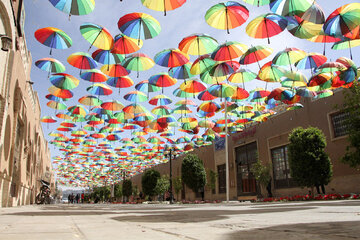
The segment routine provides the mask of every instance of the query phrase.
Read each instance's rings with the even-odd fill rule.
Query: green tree
[[[193,154],[189,154],[183,159],[181,171],[182,173],[181,177],[183,182],[191,189],[195,192],[197,192],[205,186],[207,182],[206,177],[206,172],[202,161],[197,155]]]
[[[126,196],[127,198],[132,195],[132,184],[131,180],[127,179],[124,179],[123,181],[122,188],[123,196]]]
[[[207,184],[210,189],[214,192],[216,188],[216,182],[218,175],[216,172],[211,169],[209,169],[208,180],[209,180]]]
[[[138,196],[139,192],[138,186],[134,185],[132,189],[132,195],[135,196],[133,197]]]
[[[142,177],[142,190],[145,195],[150,196],[150,197],[155,195],[156,194],[155,189],[157,182],[160,177],[160,173],[157,171],[153,169],[146,170]]]
[[[348,131],[348,137],[349,145],[347,146],[345,155],[343,156],[341,160],[348,165],[353,168],[358,168],[360,165],[360,110],[359,106],[360,102],[360,82],[354,82],[354,86],[344,91],[344,103],[342,107],[343,111],[348,114],[348,117],[345,123],[346,123],[347,127],[350,131]]]
[[[289,139],[290,143],[288,146],[288,150],[290,170],[292,178],[301,186],[306,187],[311,187],[312,190],[315,185],[317,187],[326,185],[330,182],[332,175],[332,165],[329,157],[325,151],[326,143],[326,139],[322,131],[317,128],[312,127],[305,129],[299,127],[290,132]]]
[[[160,177],[157,181],[157,183],[155,189],[156,194],[157,194],[163,197],[164,193],[169,190],[170,184],[169,177],[166,175],[164,175]]]
[[[118,183],[119,184],[115,184],[114,189],[114,194],[115,198],[121,198],[123,196],[122,189],[122,185]]]
[[[174,190],[176,194],[177,199],[179,199],[179,197],[178,196],[180,192],[183,188],[182,179],[181,181],[181,176],[180,176],[173,178],[173,182]]]
[[[253,174],[258,184],[264,188],[266,188],[268,192],[268,196],[271,197],[272,195],[271,191],[271,187],[269,187],[269,185],[271,182],[271,173],[270,173],[272,166],[271,168],[271,164],[264,164],[258,159],[257,158],[257,162],[252,165],[251,171]]]

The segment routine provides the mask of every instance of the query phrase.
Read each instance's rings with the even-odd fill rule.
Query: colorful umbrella
[[[67,62],[74,67],[82,70],[83,69],[93,69],[97,67],[97,64],[88,53],[82,52],[77,52],[72,54],[67,58]]]
[[[137,77],[139,77],[139,71],[144,71],[149,69],[153,67],[155,64],[153,60],[145,54],[141,53],[136,53],[126,57],[126,59],[122,62],[122,66],[130,70],[138,71],[137,72]]]
[[[138,102],[144,102],[148,100],[147,96],[142,92],[140,91],[132,91],[123,96],[125,100],[137,103]]]
[[[250,37],[262,39],[267,38],[268,40],[268,44],[270,44],[270,37],[277,35],[283,31],[287,26],[287,19],[277,14],[269,13],[258,16],[254,19],[248,24],[246,28],[246,32]]]
[[[328,16],[323,26],[324,33],[330,35],[330,36],[341,37],[349,33],[359,26],[360,24],[360,16],[359,18],[360,10],[360,3],[349,3],[338,8]]]
[[[311,6],[314,1],[315,0],[271,0],[270,3],[270,10],[273,12],[282,16],[289,16],[300,15],[307,11]]]
[[[193,77],[194,76],[190,71],[192,65],[193,64],[189,62],[181,66],[170,68],[168,72],[171,77],[178,79],[188,79]]]
[[[227,61],[223,62],[220,62],[214,65],[209,71],[210,76],[217,77],[221,77],[229,75],[235,72],[240,68],[240,64],[236,61]]]
[[[38,41],[46,46],[50,47],[50,56],[52,53],[52,49],[65,49],[71,47],[72,43],[72,39],[63,31],[57,28],[51,27],[45,27],[47,28],[38,29],[34,34],[35,37]]]
[[[91,82],[103,82],[107,81],[107,76],[99,70],[97,69],[90,69],[92,70],[85,71],[82,73],[81,73],[80,77],[84,80]]]
[[[320,5],[315,2],[317,1],[313,1],[312,5],[302,14],[297,15],[302,19],[309,22],[316,24],[320,24],[321,25],[325,23],[325,14],[323,10]]]
[[[100,49],[104,50],[108,50],[112,49],[114,44],[114,40],[111,35],[109,31],[105,28],[99,25],[91,23],[84,23],[80,25],[80,31],[85,40],[86,40],[91,44],[89,48],[89,51],[93,45],[94,46]]]
[[[272,54],[273,50],[272,48],[267,47],[259,45],[257,46],[255,46],[248,49],[240,59],[239,63],[244,65],[253,63],[257,62],[259,69],[261,68],[259,62],[261,60],[267,57]]]
[[[154,58],[155,63],[161,66],[166,67],[175,67],[183,65],[189,62],[189,56],[186,54],[177,49],[176,49],[170,48],[172,49],[166,49],[156,54]]]
[[[349,48],[350,54],[350,59],[354,58],[353,57],[351,49],[353,47],[360,46],[360,39],[356,39],[352,40],[348,39],[350,40],[344,40],[334,43],[334,46],[333,44],[332,49],[337,50],[341,50]]]
[[[63,89],[69,90],[75,88],[79,85],[79,80],[71,75],[63,73],[55,73],[57,74],[53,74],[50,78],[50,82],[55,86],[58,88]]]
[[[87,95],[82,97],[77,101],[80,103],[87,106],[98,106],[102,104],[102,101],[98,99],[98,97],[90,95]]]
[[[94,10],[95,6],[95,0],[49,0],[52,5],[56,8],[65,13],[71,15],[86,15],[90,13]]]
[[[248,49],[248,47],[244,44],[234,41],[228,41],[218,46],[211,55],[212,56],[210,57],[216,61],[228,61],[239,57],[245,53]]]
[[[216,61],[211,58],[209,54],[205,54],[197,58],[193,63],[190,70],[190,73],[194,75],[200,74],[211,69],[216,63]]]
[[[322,25],[321,24],[317,24],[307,21],[306,21],[301,18],[297,16],[290,16],[292,17],[287,17],[288,22],[288,26],[287,28],[288,30],[292,35],[301,39],[308,39],[313,37],[319,35],[322,29]]]
[[[149,104],[154,105],[155,105],[155,106],[159,104],[160,105],[167,105],[172,103],[172,100],[168,97],[164,95],[158,95],[149,100]]]
[[[208,88],[208,92],[215,97],[223,98],[224,97],[229,97],[233,96],[236,90],[236,88],[228,84],[224,83],[218,83],[220,84],[215,84],[211,86]]]
[[[335,42],[341,41],[343,39],[335,37],[325,34],[323,30],[318,34],[318,35],[308,39],[306,39],[312,42],[319,42],[324,44],[323,51],[323,55],[325,55],[326,45],[326,43]]]
[[[185,0],[141,0],[142,4],[146,7],[153,10],[158,11],[162,11],[164,12],[164,16],[166,16],[166,12],[180,7],[187,1]]]
[[[128,76],[124,76],[122,77],[112,77],[108,79],[106,83],[110,86],[117,88],[119,88],[119,94],[121,88],[127,88],[133,86],[134,84],[133,80],[129,77]]]
[[[229,35],[229,29],[233,29],[242,25],[247,20],[249,16],[249,12],[247,8],[239,3],[234,1],[228,1],[226,2],[218,3],[207,10],[205,17],[206,22],[212,27],[219,29],[226,29]]]
[[[144,13],[140,13],[134,12],[136,13],[130,13],[123,16],[119,19],[118,23],[118,27],[122,33],[132,38],[138,39],[138,45],[140,45],[140,39],[149,39],[153,38],[159,34],[161,30],[160,23],[154,18],[150,15]]]
[[[142,47],[144,41],[132,38],[129,37],[124,34],[119,34],[115,36],[114,46],[111,52],[117,54],[128,54],[133,53],[137,51]]]
[[[149,92],[153,92],[160,91],[161,89],[161,87],[153,86],[155,85],[150,84],[148,80],[144,80],[135,85],[135,89],[139,91],[145,92],[145,93],[149,94]]]
[[[63,89],[58,88],[54,86],[51,86],[48,90],[50,93],[56,97],[63,98],[64,100],[64,98],[68,99],[73,97],[73,93],[69,90]]]
[[[96,95],[110,95],[112,94],[112,90],[108,87],[106,85],[102,84],[94,83],[96,84],[94,84],[86,89],[89,93]]]
[[[242,69],[238,69],[237,71],[233,73],[228,77],[228,81],[232,83],[242,83],[244,87],[245,82],[249,82],[253,80],[257,77],[257,74],[246,69],[240,68]]]
[[[204,34],[193,34],[191,35],[186,37],[182,39],[178,46],[180,51],[181,51],[187,54],[193,55],[197,55],[199,56],[204,54],[208,54],[214,51],[218,45],[217,40],[212,37],[208,35]]]
[[[312,70],[318,67],[323,64],[327,61],[327,57],[318,53],[308,53],[306,56],[295,63],[295,66],[300,69],[310,69]]]
[[[126,76],[130,74],[130,70],[128,70],[125,68],[120,64],[112,64],[110,65],[104,65],[101,67],[101,71],[105,74],[111,77],[121,77]]]
[[[158,73],[160,74],[152,75],[149,79],[149,83],[157,87],[161,87],[163,92],[164,87],[169,87],[174,85],[175,83],[176,85],[177,80],[168,75],[168,73]]]
[[[40,69],[46,71],[50,73],[61,73],[65,71],[65,66],[59,61],[53,58],[42,58],[35,62],[35,65]]]
[[[124,59],[124,55],[115,53],[114,54],[113,50],[106,50],[98,49],[92,53],[92,58],[96,61],[100,63],[108,65],[110,64],[114,64],[121,63]]]
[[[198,93],[203,91],[208,87],[201,82],[197,80],[193,79],[194,80],[190,80],[181,84],[180,87],[181,90],[186,92],[189,93]]]
[[[243,0],[244,2],[258,7],[261,6],[268,5],[270,2],[270,0]]]
[[[291,70],[292,70],[291,65],[298,61],[302,59],[306,56],[306,52],[297,48],[287,48],[283,50],[278,52],[274,57],[272,61],[275,65],[279,65],[284,66],[290,65]]]

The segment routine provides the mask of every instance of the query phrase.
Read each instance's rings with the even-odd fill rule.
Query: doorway
[[[235,150],[236,154],[237,176],[237,195],[240,196],[252,195],[257,195],[256,179],[251,171],[252,166],[257,160],[257,146],[256,141],[236,148]]]

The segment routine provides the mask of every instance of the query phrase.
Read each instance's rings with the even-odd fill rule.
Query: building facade
[[[32,83],[30,79],[30,72],[32,60],[30,53],[27,49],[24,33],[24,28],[25,12],[23,0],[5,0],[0,2],[0,37],[2,46],[0,52],[0,162],[0,207],[6,207],[30,204],[34,203],[36,194],[40,191],[40,183],[38,180],[43,179],[51,182],[54,189],[54,180],[52,176],[52,170],[50,154],[47,143],[44,137],[40,121],[41,108],[37,94],[32,87]],[[6,40],[10,43],[8,47],[4,46]]]
[[[295,128],[301,126],[305,128],[310,127],[317,127],[325,134],[327,143],[326,151],[329,155],[333,166],[333,179],[326,187],[326,193],[360,193],[358,183],[360,179],[359,172],[347,166],[340,161],[348,144],[346,127],[344,122],[346,118],[345,114],[335,108],[343,103],[343,91],[336,91],[333,96],[316,100],[307,99],[303,102],[304,108],[278,113],[265,122],[252,125],[242,131],[229,136],[229,190],[231,200],[241,200],[252,199],[257,196],[268,197],[267,190],[257,184],[251,169],[252,165],[257,161],[257,155],[262,163],[271,163],[272,168],[271,175],[272,179],[271,184],[272,193],[274,197],[290,196],[301,194],[308,194],[309,189],[299,187],[291,177],[289,167],[287,149],[289,133]],[[199,156],[203,161],[207,172],[211,170],[217,173],[216,187],[214,191],[208,187],[205,188],[205,200],[226,200],[226,160],[224,142],[219,143],[197,149],[193,153]],[[200,195],[194,193],[186,187],[181,196],[174,196],[178,199],[192,200],[200,199]],[[181,176],[181,163],[184,155],[173,160],[173,177]],[[169,164],[165,163],[155,167],[160,173],[169,175]],[[141,174],[132,178],[134,184],[141,188]]]

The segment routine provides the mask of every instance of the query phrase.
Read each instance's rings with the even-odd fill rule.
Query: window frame
[[[226,164],[219,164],[221,165],[217,165],[218,183],[218,193],[221,194],[226,193]]]
[[[277,189],[290,188],[294,187],[298,187],[298,184],[291,177],[290,173],[290,169],[288,155],[288,144],[276,147],[270,149],[270,155],[272,164],[273,178],[274,188]],[[285,171],[285,179],[276,179],[277,173],[276,175],[275,166],[278,166],[278,164],[275,164],[274,152],[277,150],[281,150],[279,149],[284,149],[282,152],[282,158],[284,159],[283,162],[285,167],[286,168],[282,170]]]

